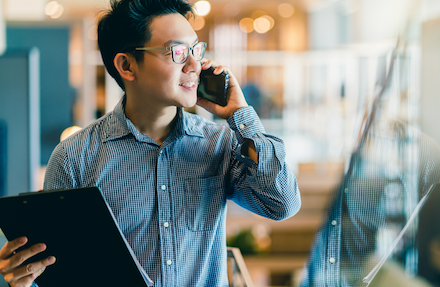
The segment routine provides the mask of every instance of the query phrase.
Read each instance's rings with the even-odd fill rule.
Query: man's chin
[[[195,106],[197,102],[197,98],[194,98],[196,99],[186,101],[181,103],[181,106],[184,108],[191,108]]]

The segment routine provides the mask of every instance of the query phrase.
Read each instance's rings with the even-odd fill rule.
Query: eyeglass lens
[[[177,63],[182,63],[186,61],[189,55],[189,47],[185,45],[178,45],[173,47],[173,60]],[[202,43],[198,43],[193,46],[192,51],[195,60],[199,61],[203,58],[204,54],[204,44]]]

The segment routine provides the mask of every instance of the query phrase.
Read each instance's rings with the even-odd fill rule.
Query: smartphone
[[[198,96],[202,98],[206,99],[217,104],[221,106],[227,106],[227,92],[229,81],[229,75],[224,72],[218,75],[212,74],[215,68],[211,67],[209,69],[201,71],[199,79],[199,83],[197,91]]]

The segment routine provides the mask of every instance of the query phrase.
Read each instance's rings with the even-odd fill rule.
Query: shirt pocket
[[[225,203],[224,180],[222,176],[214,176],[216,177],[202,178],[190,178],[185,181],[186,201],[186,217],[188,228],[192,231],[207,231],[215,229],[221,217],[221,213],[225,207]]]

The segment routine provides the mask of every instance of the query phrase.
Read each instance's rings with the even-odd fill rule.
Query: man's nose
[[[183,68],[184,73],[197,72],[197,71],[201,70],[201,63],[196,60],[191,52],[190,52],[187,60]]]

